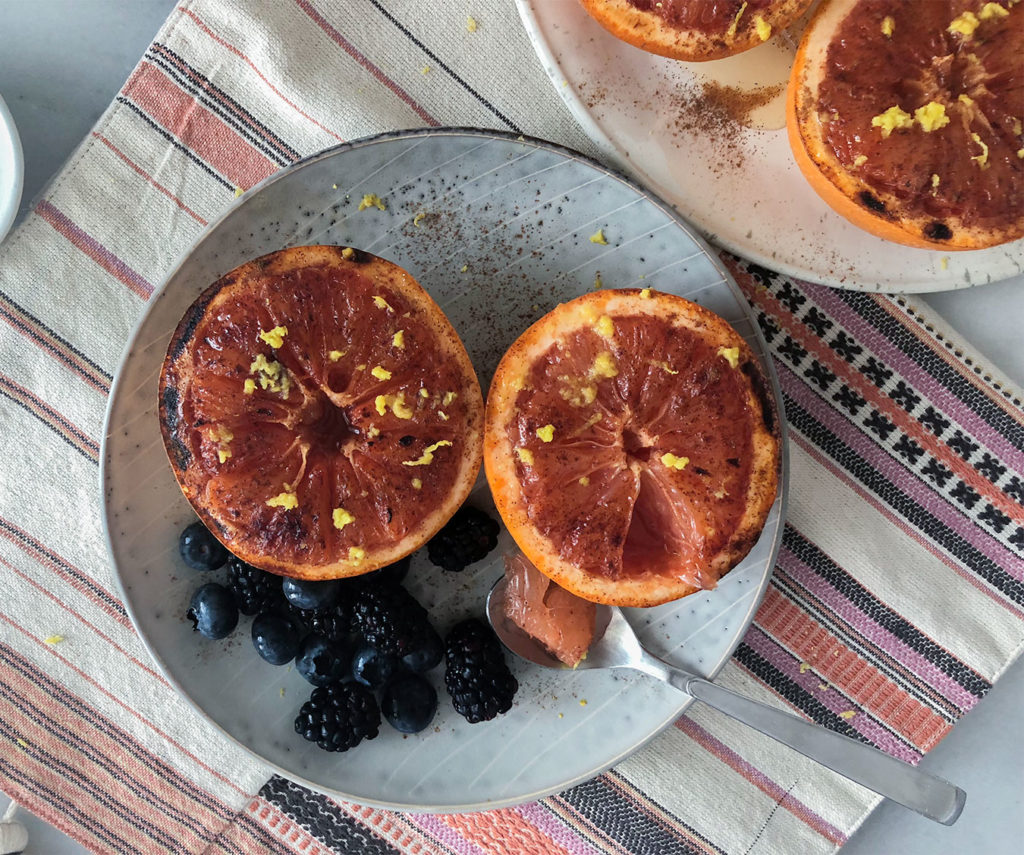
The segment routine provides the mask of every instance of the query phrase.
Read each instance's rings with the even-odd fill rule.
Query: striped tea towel
[[[415,3],[404,0],[185,0],[172,14],[120,94],[26,221],[0,248],[0,433],[6,440],[0,471],[0,789],[97,852],[636,853],[828,853],[842,844],[878,801],[872,794],[720,716],[698,708],[608,774],[541,802],[469,815],[398,814],[335,801],[275,776],[208,726],[170,689],[141,646],[116,595],[100,532],[96,469],[105,403],[123,344],[148,299],[178,256],[246,188],[296,159],[338,142],[397,127],[470,124],[528,133],[590,152],[590,145],[550,89],[508,0]],[[780,373],[792,438],[791,507],[779,563],[763,607],[719,682],[915,761],[941,739],[1018,654],[1024,635],[1024,422],[1020,396],[939,321],[907,301],[805,285],[736,258],[725,258],[757,312]]]

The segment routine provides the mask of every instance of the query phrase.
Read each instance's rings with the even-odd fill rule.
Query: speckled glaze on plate
[[[129,612],[143,640],[169,679],[208,720],[287,777],[343,799],[409,810],[454,811],[495,807],[530,800],[588,779],[634,751],[686,709],[689,699],[650,678],[594,672],[552,672],[517,660],[509,662],[521,685],[513,711],[491,722],[471,725],[454,713],[443,686],[443,667],[429,674],[441,700],[438,717],[424,733],[406,737],[384,724],[379,737],[343,754],[327,754],[293,733],[293,718],[312,688],[292,668],[267,665],[252,651],[247,617],[229,639],[217,642],[201,639],[182,616],[200,576],[184,567],[177,553],[177,534],[194,517],[166,461],[156,413],[158,375],[169,337],[187,306],[210,282],[245,260],[287,246],[318,243],[353,245],[379,254],[406,268],[436,298],[464,339],[485,390],[499,358],[521,330],[559,302],[593,289],[598,272],[607,287],[643,285],[687,296],[720,313],[742,333],[765,364],[779,400],[774,373],[748,307],[729,275],[669,207],[619,176],[574,153],[543,142],[472,130],[442,129],[392,134],[339,146],[280,172],[240,198],[188,253],[152,300],[128,347],[112,391],[101,459],[101,478],[108,543]],[[630,616],[651,648],[705,675],[715,674],[739,641],[765,589],[780,541],[786,476],[784,463],[782,486],[758,545],[715,590]],[[407,585],[430,610],[441,632],[464,615],[483,615],[484,595],[502,572],[501,551],[511,543],[505,532],[497,552],[461,574],[446,575],[417,553]],[[384,198],[388,210],[356,210],[367,192]],[[470,501],[494,511],[482,475]],[[601,227],[609,245],[588,240]]]
[[[784,130],[748,130],[725,120],[695,116],[699,110],[715,114],[716,108],[696,95],[702,91],[695,74],[682,63],[651,54],[618,40],[590,17],[577,0],[516,0],[524,26],[552,83],[581,125],[609,159],[661,194],[713,242],[772,269],[813,282],[859,291],[918,292],[952,290],[1004,279],[1024,272],[1024,239],[985,250],[947,252],[916,249],[885,241],[854,226],[822,202],[801,174],[793,158]],[[748,57],[775,49],[769,44],[750,51]]]

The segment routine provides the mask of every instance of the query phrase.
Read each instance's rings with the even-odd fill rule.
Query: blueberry
[[[256,617],[252,624],[251,635],[254,646],[261,657],[272,665],[284,665],[296,657],[303,639],[304,629],[292,615],[285,615],[274,612],[263,612]]]
[[[328,609],[334,606],[338,598],[341,580],[312,581],[290,578],[284,578],[282,588],[285,596],[292,605],[299,609],[308,610],[319,610]]]
[[[368,645],[359,648],[354,655],[352,662],[352,673],[355,679],[373,689],[381,688],[399,669],[399,661],[395,655],[383,653]]]
[[[417,674],[403,673],[391,680],[384,689],[381,701],[381,711],[386,720],[397,730],[404,733],[415,733],[421,731],[431,723],[437,710],[437,695],[435,690],[426,679]]]
[[[411,560],[411,556],[407,556],[391,564],[370,573],[362,577],[365,581],[377,581],[399,583],[406,577],[410,568]]]
[[[206,527],[202,522],[198,521],[186,527],[182,532],[179,539],[179,547],[181,556],[187,566],[198,571],[208,571],[216,569],[224,565],[228,558],[229,554],[227,550]]]
[[[416,673],[423,673],[430,670],[440,664],[444,657],[444,648],[443,641],[432,626],[427,626],[426,630],[421,635],[414,647],[401,658],[401,663],[409,670]]]
[[[229,635],[237,626],[239,615],[233,596],[228,589],[217,583],[208,583],[199,587],[193,594],[186,617],[192,621],[194,630],[207,638],[220,639]]]
[[[310,634],[303,641],[296,659],[296,669],[306,680],[317,686],[324,686],[341,681],[350,676],[351,649],[343,644],[336,644],[317,634]]]

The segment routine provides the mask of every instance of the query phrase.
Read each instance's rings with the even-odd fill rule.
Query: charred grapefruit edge
[[[530,326],[506,352],[495,373],[487,399],[484,440],[484,466],[495,504],[511,536],[528,559],[549,578],[576,595],[593,602],[619,606],[648,607],[678,599],[701,590],[693,585],[655,576],[626,580],[611,580],[584,573],[570,563],[550,554],[547,542],[536,531],[527,514],[515,466],[512,444],[506,433],[507,415],[512,411],[518,391],[516,380],[525,375],[534,361],[527,357],[546,348],[554,340],[552,312]],[[651,301],[634,302],[641,292],[637,289],[607,290],[577,297],[570,304],[593,306],[593,312],[613,314],[606,309],[614,301],[642,307],[656,300],[670,302],[678,317],[694,329],[700,329],[712,346],[740,347],[739,367],[752,382],[747,397],[751,412],[761,414],[753,423],[753,460],[744,513],[730,539],[712,561],[708,571],[718,579],[740,563],[759,538],[778,491],[781,462],[781,429],[768,381],[747,343],[726,321],[706,308],[676,295],[654,292]]]

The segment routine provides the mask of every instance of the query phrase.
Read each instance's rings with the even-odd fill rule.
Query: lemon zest
[[[388,396],[382,394],[375,397],[375,407],[378,415],[386,415],[388,404]]]
[[[365,194],[359,204],[358,211],[362,211],[371,207],[375,207],[382,211],[386,211],[387,210],[385,201],[376,194],[371,193],[369,194]]]
[[[640,291],[639,296],[642,299],[651,299],[651,289],[645,288]]]
[[[453,442],[446,440],[441,440],[425,448],[422,455],[414,461],[403,461],[403,465],[408,466],[418,466],[429,465],[433,460],[435,451],[442,447],[450,447]]]
[[[949,257],[942,257],[940,260],[940,268],[947,271],[948,267]]]
[[[661,456],[660,460],[666,467],[678,470],[682,470],[689,462],[689,458],[684,456],[677,456],[671,452],[667,452]]]
[[[356,365],[355,370],[360,371],[365,371],[365,370],[367,366],[364,362],[363,364]]]
[[[237,198],[243,195],[244,191],[240,186],[236,186],[234,192],[235,197]]]
[[[256,385],[254,380],[251,378],[247,378],[244,382],[243,386],[243,390],[244,394],[248,395],[252,395],[254,393]]]
[[[372,376],[379,380],[386,380],[391,379],[392,373],[380,366],[374,366],[370,372]]]
[[[262,354],[257,354],[250,366],[250,373],[257,374],[257,379],[262,389],[280,393],[284,399],[288,398],[291,385],[291,379],[286,369],[279,363],[274,360],[269,360]]]
[[[425,213],[421,212],[415,215],[413,219],[413,225],[418,228],[422,220],[426,215]]]
[[[854,158],[853,165],[856,168],[858,168],[868,161],[867,155],[861,154]]]
[[[548,424],[536,430],[536,434],[544,443],[549,443],[553,440],[554,432],[554,427],[552,424]]]
[[[378,308],[386,310],[390,312],[394,312],[394,310],[388,303],[385,298],[379,295],[374,295],[373,300],[375,304]]]
[[[755,15],[753,19],[756,32],[762,42],[767,40],[772,35],[772,26],[759,15]]]
[[[380,430],[375,426],[371,425],[367,430],[367,436],[372,439],[380,435]]]
[[[359,563],[365,558],[366,554],[365,549],[355,546],[349,548],[348,555],[348,561],[355,563]]]
[[[283,492],[265,501],[265,504],[270,507],[280,507],[286,510],[290,510],[295,508],[299,505],[295,494],[291,492]]]
[[[971,157],[971,160],[976,162],[979,166],[983,170],[988,168],[989,147],[980,137],[977,133],[971,133],[971,139],[980,146],[982,150],[981,154]]]
[[[615,361],[609,352],[605,351],[600,353],[596,356],[590,372],[590,378],[595,379],[613,378],[619,374]]]
[[[744,0],[729,27],[726,31],[725,36],[728,39],[735,37],[740,20],[746,9],[748,4]]]
[[[349,260],[355,257],[355,250],[351,247],[346,247],[342,249],[341,254],[344,259]]]
[[[578,483],[583,486],[589,486],[590,480],[588,476],[583,476],[578,479]]]
[[[1020,159],[1024,159],[1024,148],[1018,149],[1017,156]]]
[[[421,479],[417,478],[413,478],[411,482],[412,486],[415,490],[420,490],[422,487],[422,483]]]
[[[464,264],[460,269],[460,273],[466,273],[468,269],[468,264]]]
[[[1009,15],[1009,11],[998,3],[992,2],[988,2],[978,11],[978,18],[981,20],[989,20],[995,18],[1002,18]]]
[[[959,34],[967,38],[971,36],[980,24],[980,22],[975,14],[969,11],[965,11],[954,19],[948,26],[947,31],[951,34]]]
[[[931,176],[931,181],[932,195],[935,195],[940,184],[941,180],[939,175],[934,172]]]
[[[596,331],[602,336],[606,338],[612,338],[614,334],[614,325],[611,318],[607,315],[602,315],[598,320],[595,327]]]
[[[846,720],[852,719],[856,714],[856,710],[849,710],[838,713],[839,717],[840,717]]]
[[[599,290],[604,287],[600,272],[595,274],[594,287],[593,285],[594,290]]]
[[[950,120],[946,113],[944,105],[935,101],[932,101],[916,109],[914,113],[914,118],[925,132],[931,132],[942,128],[949,124]]]
[[[280,348],[283,344],[284,337],[288,334],[288,330],[286,326],[277,326],[270,330],[260,332],[258,337],[274,349]]]
[[[64,637],[58,634],[54,634],[47,637],[44,641],[45,644],[52,646],[56,645],[64,641]]]
[[[442,406],[449,406],[457,397],[457,393],[453,391],[450,391],[445,393],[442,400]]]
[[[895,28],[895,22],[893,16],[885,16],[881,23],[881,33],[887,37],[891,38]]]
[[[392,340],[392,345],[395,347],[404,349],[404,330],[399,330],[393,335]]]
[[[429,391],[425,387],[421,387],[418,393],[420,397],[425,398],[429,398]]]
[[[469,33],[473,33],[477,32],[478,24],[477,20],[471,16],[467,16],[466,28]]]
[[[332,515],[333,524],[336,529],[341,530],[347,525],[355,521],[355,517],[350,512],[343,508],[339,507],[334,509]]]
[[[22,748],[25,749],[29,747],[29,743],[19,736],[16,740],[17,744]],[[235,194],[238,195],[240,194]]]
[[[913,120],[910,114],[901,109],[898,105],[894,105],[886,110],[882,113],[873,117],[871,121],[872,127],[880,127],[882,138],[885,139],[889,137],[894,129],[903,129],[912,127]]]
[[[329,358],[331,362],[337,362],[345,355],[345,351],[333,350],[329,352]]]
[[[438,417],[443,421],[448,421],[449,417],[446,413],[439,409],[437,412]]]
[[[671,375],[676,375],[680,372],[671,368],[669,364],[665,361],[660,361],[652,360],[650,364],[656,367],[660,368],[667,373]]]
[[[591,243],[603,245],[609,245],[605,237],[603,232],[603,228],[602,228],[592,235],[591,235],[589,239]]]
[[[521,447],[517,447],[515,451],[519,459],[523,464],[531,466],[534,464],[534,458],[533,454],[529,449]]]
[[[724,358],[725,358],[732,368],[738,367],[739,361],[739,348],[737,347],[728,348],[724,347],[720,347],[716,353]]]
[[[975,102],[972,98],[964,93],[961,93],[958,97],[958,101],[968,106],[973,106]]]

